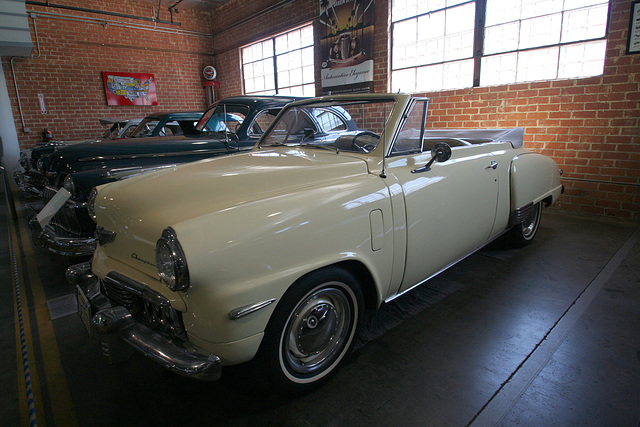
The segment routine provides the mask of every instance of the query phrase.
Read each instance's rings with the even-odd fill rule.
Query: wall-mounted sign
[[[217,75],[217,73],[216,69],[212,66],[206,66],[203,70],[203,75],[205,79],[210,81],[215,79]]]
[[[636,1],[632,3],[628,40],[627,49],[627,54],[635,54],[640,53],[640,1]]]
[[[374,0],[320,0],[320,23],[324,31],[321,41],[322,63],[321,61],[322,91],[323,95],[330,94],[365,92],[373,92],[373,62]]]
[[[139,73],[111,72],[103,72],[103,78],[107,103],[109,105],[158,105],[157,99],[155,79],[153,74]]]

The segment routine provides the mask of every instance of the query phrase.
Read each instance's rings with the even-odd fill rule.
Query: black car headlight
[[[26,172],[30,170],[31,169],[31,165],[28,157],[26,152],[22,152],[20,153],[19,162],[20,166],[22,166],[25,171]]]
[[[170,228],[163,230],[162,237],[157,241],[156,248],[156,265],[160,279],[173,291],[183,291],[189,288],[189,276],[186,258],[177,238],[175,231]]]
[[[86,204],[87,210],[90,217],[96,223],[95,203],[98,192],[96,187],[95,187],[90,191]]]
[[[75,184],[71,175],[67,175],[64,180],[63,183],[63,188],[68,191],[71,195],[71,196],[74,200],[76,197],[76,191]]]
[[[46,158],[41,158],[37,160],[37,162],[36,166],[37,170],[44,174],[46,171],[47,163],[45,159]]]

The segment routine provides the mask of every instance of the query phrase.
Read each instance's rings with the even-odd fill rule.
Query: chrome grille
[[[113,303],[126,307],[135,319],[144,323],[156,330],[161,331],[175,338],[186,339],[186,334],[183,323],[181,313],[171,307],[170,303],[165,297],[142,284],[115,272],[110,272],[102,281],[103,292]]]
[[[59,189],[48,185],[43,189],[42,197],[45,204],[49,202],[55,195]]]

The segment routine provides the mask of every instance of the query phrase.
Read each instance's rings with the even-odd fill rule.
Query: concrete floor
[[[175,376],[138,355],[120,365],[108,366],[103,363],[98,342],[89,338],[77,314],[64,315],[64,298],[72,293],[64,281],[65,259],[33,246],[25,226],[25,200],[18,207],[19,221],[10,221],[4,202],[1,210],[0,247],[2,285],[0,289],[0,381],[0,426],[28,425],[28,389],[25,385],[14,276],[10,246],[14,242],[23,316],[24,332],[33,393],[33,408],[39,425],[77,425],[283,425],[306,426],[371,425],[480,426],[506,425],[539,426],[637,426],[640,419],[640,231],[637,225],[608,219],[570,215],[551,209],[546,210],[535,242],[521,250],[486,249],[471,256],[414,291],[367,315],[355,351],[328,385],[302,398],[287,399],[259,391],[255,380],[240,368],[223,370],[223,380],[210,384]]]

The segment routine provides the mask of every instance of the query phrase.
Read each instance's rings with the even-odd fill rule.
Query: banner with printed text
[[[107,102],[108,105],[158,105],[155,80],[153,74],[139,73],[113,72],[102,72]]]
[[[346,93],[373,92],[373,77],[374,67],[373,62],[374,16],[374,0],[320,0],[320,23],[323,29],[321,41],[321,54],[322,95]]]

